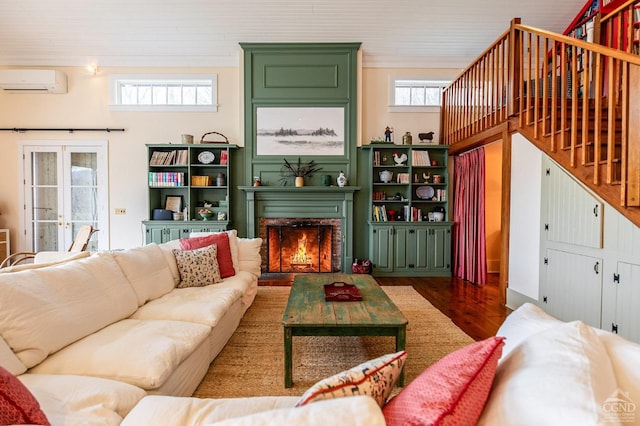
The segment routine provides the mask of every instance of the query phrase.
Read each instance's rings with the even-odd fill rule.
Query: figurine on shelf
[[[392,141],[391,136],[393,132],[393,131],[390,126],[386,126],[384,134],[385,134],[385,142],[390,142]]]
[[[399,157],[398,153],[393,153],[394,162],[395,162],[397,166],[404,166],[408,158],[406,154],[407,153],[402,153]]]

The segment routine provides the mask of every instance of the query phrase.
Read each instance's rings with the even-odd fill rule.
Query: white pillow
[[[565,323],[553,317],[546,313],[539,307],[531,303],[525,303],[506,317],[504,322],[497,331],[496,336],[507,337],[504,345],[501,359],[503,359],[519,344],[527,338],[537,333],[558,325]]]
[[[358,426],[385,426],[385,420],[381,410],[376,401],[369,396],[353,396],[349,397],[318,401],[301,407],[282,409],[277,409],[229,419],[208,424],[208,426],[298,426],[302,425],[311,426],[343,425]]]
[[[156,299],[169,292],[175,288],[174,279],[165,257],[162,251],[156,243],[152,243],[147,245],[112,253],[134,290],[137,296],[138,305],[141,306],[148,301]]]
[[[262,260],[260,252],[262,244],[262,238],[255,238],[251,239],[247,238],[237,238],[238,256],[239,270],[243,270],[249,272],[259,278],[261,274],[261,266]]]
[[[579,321],[565,323],[533,335],[518,345],[498,366],[489,398],[479,421],[479,425],[517,425],[521,426],[558,425],[591,425],[607,423],[615,419],[608,419],[602,405],[606,399],[615,394],[618,388],[609,356],[594,329]]]

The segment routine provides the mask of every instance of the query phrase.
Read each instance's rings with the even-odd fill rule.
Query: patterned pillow
[[[388,426],[401,425],[410,425],[475,424],[480,416],[490,392],[498,361],[501,355],[504,337],[493,337],[470,345],[446,356],[424,371],[384,406],[383,413]]]
[[[195,287],[201,287],[220,282],[222,281],[216,255],[218,247],[214,244],[203,248],[192,250],[183,250],[173,249],[181,280],[177,286],[178,288]]]
[[[11,424],[29,424],[48,425],[50,424],[46,416],[41,410],[38,402],[28,389],[12,374],[0,366],[0,424],[4,425]]]
[[[395,353],[385,355],[320,381],[307,390],[295,406],[302,406],[311,402],[316,401],[355,395],[367,395],[373,397],[382,408],[391,393],[403,369],[407,355],[406,350]]]

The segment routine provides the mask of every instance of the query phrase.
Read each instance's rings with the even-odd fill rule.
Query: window
[[[441,105],[442,95],[443,88],[449,83],[445,81],[439,81],[411,78],[404,78],[392,77],[390,80],[390,105],[389,107],[391,112],[415,112],[419,111],[430,112],[438,112]]]
[[[133,111],[217,111],[217,75],[211,75],[114,75],[110,75],[111,109]]]

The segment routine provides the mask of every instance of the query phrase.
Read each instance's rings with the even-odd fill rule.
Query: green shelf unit
[[[370,237],[369,255],[373,263],[373,274],[377,276],[451,276],[451,242],[452,224],[449,220],[449,197],[448,146],[438,145],[409,145],[372,144],[361,147],[369,152],[368,180],[371,199],[368,224]]]
[[[149,218],[143,222],[147,244],[153,242],[160,243],[189,236],[193,232],[218,232],[227,229],[230,223],[230,198],[231,178],[230,161],[233,150],[238,146],[234,144],[191,144],[187,145],[167,144],[147,144]],[[182,201],[182,208],[187,210],[187,220],[153,220],[154,209],[165,209],[167,197],[180,197]],[[212,205],[210,209],[215,213],[214,220],[203,220],[198,213],[199,209],[204,207],[205,202]],[[218,185],[218,176],[223,176],[223,180]]]

